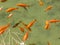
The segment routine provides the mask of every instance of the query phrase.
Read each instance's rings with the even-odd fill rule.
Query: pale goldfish
[[[10,18],[14,15],[12,13],[8,15],[8,18]]]

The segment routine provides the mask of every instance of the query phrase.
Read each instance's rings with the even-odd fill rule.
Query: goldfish
[[[24,26],[30,31],[31,31],[30,26],[31,28],[36,21],[36,19],[34,19],[34,20],[27,25],[28,24],[23,23]]]
[[[0,26],[0,34],[1,34],[6,31],[6,29],[10,26],[10,22],[9,24],[2,26]]]
[[[15,5],[22,7],[26,10],[28,9],[26,8],[30,6],[29,5],[22,3],[20,3]]]
[[[35,19],[27,25],[27,28],[30,28],[32,25],[33,27],[33,25],[36,21],[36,19]]]
[[[22,3],[20,3],[15,5],[23,7],[29,7],[29,5]]]
[[[24,32],[24,28],[23,27],[19,27],[20,31],[23,32]]]
[[[22,40],[25,41],[28,39],[28,32],[26,32],[25,35],[24,35]]]
[[[10,12],[19,8],[8,8],[6,11],[6,12]]]
[[[39,0],[40,7],[41,6],[45,5],[43,4],[45,3],[41,0]]]
[[[53,23],[60,22],[60,20],[53,19],[48,21],[51,23]]]
[[[45,29],[48,29],[49,28],[49,24],[47,24],[46,26],[45,24]]]
[[[10,18],[14,15],[12,13],[8,15],[8,18]]]
[[[52,8],[51,4],[50,6],[49,6],[44,10],[47,11],[52,9]]]
[[[2,30],[6,30],[10,25],[10,23],[4,26],[0,27],[0,32]]]
[[[14,29],[16,27],[22,22],[20,21],[18,22],[14,25],[13,26]]]
[[[48,21],[46,21],[45,29],[48,29],[50,25]]]

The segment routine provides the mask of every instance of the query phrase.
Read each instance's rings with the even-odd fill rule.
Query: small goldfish
[[[0,27],[0,34],[2,34],[5,30],[6,32],[6,30],[10,25],[10,23],[4,26]]]
[[[50,25],[48,21],[46,21],[45,29],[48,29]]]
[[[32,25],[33,27],[33,25],[36,21],[36,19],[35,19],[27,25],[27,28],[30,28]]]
[[[53,19],[48,21],[51,23],[53,23],[60,22],[60,20]]]
[[[39,0],[40,7],[41,6],[45,5],[43,4],[45,3],[41,0]]]
[[[28,9],[26,8],[30,6],[29,5],[22,3],[20,3],[15,5],[22,7],[26,10]]]
[[[8,15],[8,18],[10,18],[14,15],[12,13]]]
[[[47,11],[52,9],[52,8],[51,4],[50,6],[49,6],[44,10]]]
[[[28,32],[26,32],[25,35],[24,35],[22,40],[25,41],[27,40],[28,36]]]
[[[20,31],[24,32],[24,28],[23,27],[19,27]]]
[[[31,31],[30,27],[34,25],[33,24],[37,21],[36,20],[35,18],[34,20],[27,25],[28,24],[23,23],[24,26],[30,31]]]
[[[15,5],[23,7],[29,7],[29,5],[22,3],[20,3]]]
[[[46,26],[45,24],[45,29],[48,29],[49,28],[49,24],[47,24]]]
[[[8,8],[6,11],[6,12],[10,12],[19,8]]]
[[[6,25],[1,27],[0,30],[1,32],[1,30],[5,30],[11,25],[9,24]]]

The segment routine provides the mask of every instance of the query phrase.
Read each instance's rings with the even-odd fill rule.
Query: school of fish
[[[16,28],[17,27],[20,31],[24,33],[25,29],[27,29],[27,31],[22,38],[23,43],[24,42],[28,39],[29,35],[29,32],[33,31],[31,29],[31,28],[35,23],[36,21],[37,23],[37,19],[33,19],[29,24],[25,24],[25,22],[21,21],[18,22],[12,26],[12,28]],[[46,20],[45,24],[44,29],[48,30],[50,26],[51,23],[55,23],[60,22],[60,20],[54,19],[50,19],[52,20]],[[10,12],[20,9],[15,7],[11,7],[5,10],[7,13],[11,13],[6,17],[9,19],[14,15]],[[9,22],[8,24],[1,26],[0,27],[0,36],[2,34],[11,26]],[[23,3],[17,3],[16,6],[21,7],[25,9],[28,9],[26,8],[31,6],[30,5]],[[52,5],[48,5],[44,11],[47,12],[53,8],[53,6]],[[40,6],[44,6],[44,2],[41,0],[39,0],[39,4]],[[20,23],[24,25],[24,27],[19,26]],[[0,2],[6,2],[6,0],[1,0]],[[3,7],[0,7],[0,11],[3,10]],[[51,45],[49,41],[47,44],[50,45]]]

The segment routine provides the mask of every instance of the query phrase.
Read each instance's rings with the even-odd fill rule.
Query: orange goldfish
[[[23,7],[29,7],[29,5],[22,3],[20,3],[15,5]]]
[[[6,31],[6,30],[10,25],[10,23],[4,26],[0,27],[0,34],[1,34]]]
[[[25,35],[24,35],[22,40],[25,41],[27,40],[28,36],[28,32],[26,32]]]
[[[33,27],[33,25],[36,21],[36,19],[35,19],[27,25],[27,28],[30,28],[32,25]]]
[[[48,21],[51,23],[53,23],[60,22],[60,20],[53,19]]]
[[[33,25],[36,21],[36,19],[34,20],[27,25],[28,24],[23,23],[24,26],[30,31],[31,31],[30,27],[33,26]]]
[[[5,30],[11,25],[9,24],[6,25],[1,27],[0,30],[1,32],[1,30]]]
[[[20,31],[24,32],[24,28],[23,27],[19,27]]]
[[[39,0],[40,7],[41,6],[45,5],[43,4],[45,3],[41,0]]]
[[[27,10],[28,12],[27,7],[30,7],[30,5],[22,3],[20,3],[15,5],[22,7],[26,10]]]
[[[45,29],[48,29],[50,25],[48,21],[46,21]]]
[[[47,11],[52,9],[52,8],[51,4],[50,6],[49,6],[44,10]]]
[[[10,12],[19,8],[8,8],[6,11],[6,12]]]
[[[29,5],[22,3],[20,3],[15,5],[22,7],[26,10],[28,9],[26,8],[30,6]]]

